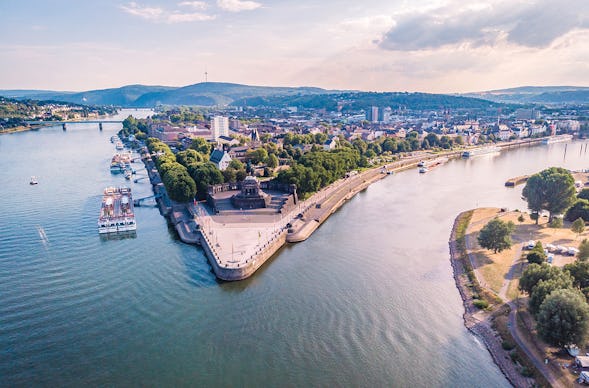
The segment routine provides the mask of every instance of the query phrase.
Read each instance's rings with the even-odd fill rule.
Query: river
[[[98,385],[119,386],[410,386],[497,387],[509,386],[484,347],[462,326],[463,307],[452,277],[447,242],[454,217],[461,211],[478,206],[500,206],[524,209],[520,187],[511,190],[503,186],[505,179],[555,165],[576,169],[589,168],[582,142],[519,149],[465,160],[455,160],[424,175],[413,169],[385,178],[352,199],[305,242],[285,247],[249,280],[233,283],[217,282],[201,249],[180,243],[155,208],[135,208],[138,228],[135,238],[101,239],[97,232],[96,221],[104,186],[125,184],[124,177],[109,174],[109,161],[115,151],[109,139],[121,126],[107,123],[100,132],[95,124],[70,124],[65,132],[59,127],[0,136],[0,170],[3,176],[0,233],[0,386],[39,385],[62,386]],[[131,185],[136,198],[152,193],[147,179]],[[30,175],[38,175],[39,185],[29,186]]]

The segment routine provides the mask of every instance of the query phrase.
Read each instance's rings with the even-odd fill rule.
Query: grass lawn
[[[550,228],[546,217],[542,217],[537,226],[527,213],[513,212],[502,212],[496,208],[481,208],[474,211],[472,219],[466,233],[467,237],[467,247],[471,250],[475,270],[480,278],[481,285],[488,288],[499,295],[504,287],[503,293],[509,298],[515,298],[517,294],[517,284],[507,284],[508,281],[518,279],[522,271],[522,265],[525,261],[526,250],[522,251],[522,244],[530,240],[541,241],[543,245],[550,243],[554,245],[560,245],[568,247],[577,247],[582,239],[589,237],[589,230],[578,236],[570,230],[570,223],[566,222],[564,228]],[[511,248],[495,254],[491,250],[482,249],[479,245],[477,239],[478,234],[484,225],[495,216],[504,221],[512,221],[516,227],[512,237],[513,244]],[[575,261],[575,257],[558,254],[554,254],[553,265],[561,267]],[[516,260],[521,263],[515,267],[510,277],[509,270]],[[518,218],[523,213],[524,221],[519,223]]]

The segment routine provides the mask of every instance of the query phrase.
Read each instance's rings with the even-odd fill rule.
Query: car
[[[548,263],[551,264],[552,264],[554,256],[552,255],[548,255],[547,260]]]
[[[536,244],[537,243],[533,240],[528,241],[524,246],[524,249],[526,249],[530,250],[534,248]]]
[[[569,247],[567,251],[567,255],[572,256],[574,256],[579,253],[579,249],[573,247]]]

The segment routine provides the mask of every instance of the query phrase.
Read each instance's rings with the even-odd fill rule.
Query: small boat
[[[417,165],[417,167],[425,167],[425,161],[420,161]]]
[[[38,181],[36,177],[35,176],[31,176],[30,183],[30,185],[37,185],[38,183]]]
[[[132,175],[132,171],[128,169],[126,171],[125,169],[124,175],[125,179],[130,180]]]
[[[429,171],[430,170],[426,167],[422,167],[419,169],[419,173],[425,173]]]

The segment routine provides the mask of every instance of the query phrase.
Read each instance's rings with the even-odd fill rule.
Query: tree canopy
[[[574,179],[570,172],[563,168],[555,167],[551,167],[531,176],[528,180],[522,192],[523,197],[527,200],[529,209],[535,213],[545,210],[550,213],[550,220],[552,220],[553,215],[561,213],[571,206],[575,199],[575,190]]]
[[[561,346],[572,344],[582,344],[586,336],[589,325],[589,307],[586,302],[584,297],[578,290],[564,289],[554,291],[548,295],[540,307],[537,319],[537,328],[540,336],[552,345]]]
[[[496,253],[511,247],[512,243],[510,236],[514,229],[514,225],[511,221],[505,222],[497,218],[495,218],[488,222],[481,230],[478,237],[478,241],[481,247],[492,250]]]
[[[536,264],[531,264],[526,268],[521,277],[519,283],[519,289],[531,295],[534,288],[540,280],[547,280],[559,277],[562,271],[560,268],[551,266],[545,262],[540,265]]]
[[[585,221],[581,218],[577,218],[573,223],[571,227],[571,230],[578,235],[580,235],[585,229]]]
[[[577,199],[574,203],[567,211],[565,216],[567,220],[572,222],[579,218],[580,218],[586,222],[589,222],[589,200],[585,199]]]

